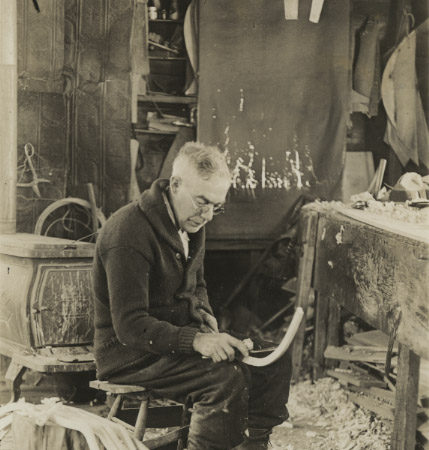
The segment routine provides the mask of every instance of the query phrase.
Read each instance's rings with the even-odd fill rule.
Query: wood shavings
[[[368,201],[368,206],[367,211],[374,214],[381,215],[386,218],[393,219],[403,222],[410,223],[418,223],[429,224],[429,213],[427,209],[419,209],[412,207],[407,203],[384,202],[372,201]]]
[[[313,384],[309,381],[305,381],[292,386],[288,406],[290,417],[292,423],[305,421],[319,427],[319,432],[315,430],[307,431],[306,436],[312,439],[306,447],[310,450],[328,450],[361,449],[384,450],[389,449],[392,429],[392,422],[386,419],[380,419],[353,404],[349,399],[347,391],[341,388],[339,383],[329,378],[321,378]]]

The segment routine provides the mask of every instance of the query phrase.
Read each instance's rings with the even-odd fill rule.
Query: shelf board
[[[149,19],[149,22],[152,23],[172,23],[177,24],[182,23],[184,22],[180,20],[162,19]]]
[[[193,96],[177,96],[158,93],[151,93],[144,95],[139,95],[138,100],[142,102],[170,103],[183,104],[192,104],[197,103],[197,97]]]
[[[177,56],[173,57],[167,56],[149,56],[149,59],[152,60],[171,60],[182,61],[186,61],[187,58],[185,57],[179,57]]]
[[[177,134],[178,131],[162,131],[158,130],[142,129],[136,128],[134,131],[138,134],[148,134],[167,135],[173,135]]]

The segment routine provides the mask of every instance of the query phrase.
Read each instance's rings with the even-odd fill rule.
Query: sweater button
[[[177,260],[181,260],[181,254],[180,253],[176,253],[176,255],[175,255]]]

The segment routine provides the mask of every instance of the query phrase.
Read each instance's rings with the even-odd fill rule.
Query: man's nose
[[[207,205],[205,211],[204,209],[201,213],[201,217],[205,219],[203,220],[210,221],[211,221],[213,217],[213,215],[214,205]]]

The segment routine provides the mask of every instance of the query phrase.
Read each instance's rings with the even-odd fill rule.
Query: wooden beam
[[[403,344],[399,344],[399,350],[398,373],[396,388],[395,409],[394,426],[392,438],[392,450],[415,450],[415,443],[417,419],[417,408],[420,358]]]
[[[0,116],[0,206],[0,234],[12,234],[16,232],[16,193],[17,171],[17,1],[0,0]]]
[[[297,283],[297,305],[303,308],[304,312],[304,316],[301,322],[299,329],[295,338],[292,355],[293,370],[292,377],[297,382],[302,360],[302,352],[304,343],[306,322],[306,312],[310,301],[310,297],[315,293],[312,289],[312,284],[313,268],[315,256],[316,244],[318,225],[318,214],[313,212],[307,213],[302,214],[303,233],[302,231],[302,247],[299,265]]]

